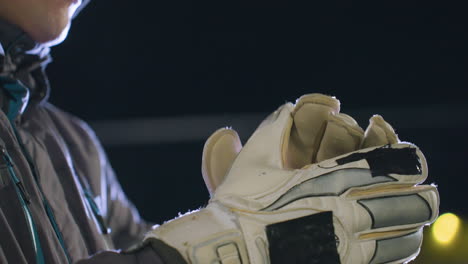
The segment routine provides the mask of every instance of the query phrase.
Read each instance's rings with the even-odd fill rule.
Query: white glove
[[[436,188],[430,185],[417,185],[427,178],[426,160],[418,148],[410,143],[400,143],[393,129],[379,116],[373,116],[365,133],[350,116],[339,114],[339,101],[334,98],[318,94],[302,96],[295,105],[288,102],[267,118],[254,133],[243,148],[236,132],[230,129],[219,129],[205,143],[202,172],[212,198],[206,208],[182,216],[157,227],[148,234],[146,239],[156,238],[176,249],[189,264],[232,264],[343,263],[400,263],[408,261],[417,256],[422,240],[422,228],[435,220],[438,214],[439,197]]]

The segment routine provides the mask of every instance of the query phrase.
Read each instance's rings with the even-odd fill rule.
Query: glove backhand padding
[[[438,212],[438,195],[435,187],[428,185],[419,185],[427,176],[427,166],[424,156],[417,147],[409,143],[400,143],[392,128],[379,116],[373,116],[365,133],[351,117],[339,113],[339,102],[334,98],[317,94],[302,96],[294,105],[289,103],[282,106],[262,123],[243,148],[235,131],[228,129],[217,130],[205,144],[202,169],[204,178],[212,197],[207,208],[181,217],[156,228],[148,234],[148,238],[157,238],[176,248],[189,263],[340,263],[402,263],[417,256],[422,239],[422,227],[436,219]]]

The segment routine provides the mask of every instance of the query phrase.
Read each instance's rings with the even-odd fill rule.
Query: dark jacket
[[[82,121],[64,112],[47,102],[48,84],[44,69],[49,60],[48,49],[34,43],[20,30],[0,20],[0,122],[0,263],[72,263],[103,250],[125,248],[140,241],[143,235],[151,226],[141,220],[134,206],[129,202],[121,188],[101,146],[92,130]]]

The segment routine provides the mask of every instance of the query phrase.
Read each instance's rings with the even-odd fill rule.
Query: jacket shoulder
[[[83,141],[89,141],[94,145],[100,145],[99,141],[93,129],[84,121],[76,116],[69,113],[49,103],[47,103],[42,106],[47,112],[50,116],[56,126],[60,130],[59,132],[65,133],[65,136],[73,136],[78,142]]]

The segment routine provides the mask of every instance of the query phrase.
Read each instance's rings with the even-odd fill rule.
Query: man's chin
[[[40,30],[36,29],[37,30],[32,30],[28,32],[32,39],[36,41],[37,42],[49,47],[54,46],[59,44],[65,40],[68,34],[70,26],[69,22],[66,26],[62,27],[50,28],[51,27]]]

